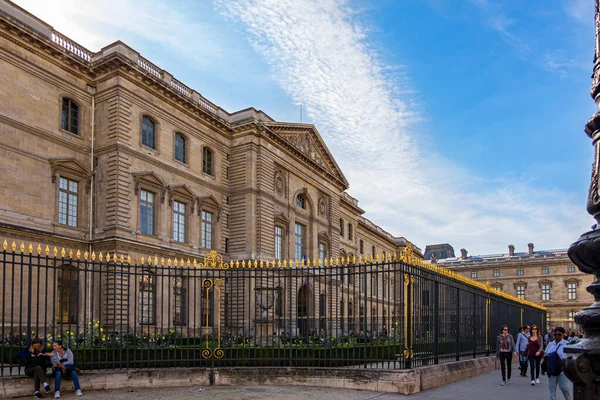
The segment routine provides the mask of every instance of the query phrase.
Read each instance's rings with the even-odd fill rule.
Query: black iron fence
[[[363,259],[291,262],[239,261],[224,263],[220,255],[212,251],[203,261],[152,257],[132,258],[126,255],[85,253],[29,246],[5,245],[0,260],[0,372],[2,376],[23,374],[17,354],[35,338],[40,338],[48,348],[56,338],[73,350],[78,368],[93,370],[177,367],[262,366],[346,366],[399,369],[446,362],[485,355],[495,351],[496,337],[502,324],[509,325],[514,333],[522,323],[544,325],[545,311],[541,307],[511,297],[447,270],[415,260],[410,254]]]

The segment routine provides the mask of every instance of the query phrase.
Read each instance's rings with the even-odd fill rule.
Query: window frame
[[[348,239],[349,241],[353,241],[353,225],[350,223],[347,224],[348,235]]]
[[[493,277],[500,277],[500,270],[496,268],[496,269],[493,270]]]
[[[345,223],[344,221],[341,217],[339,220],[339,224],[340,236],[343,237],[345,236],[345,229],[344,231]]]
[[[55,309],[56,321],[57,325],[77,325],[79,321],[80,307],[79,308],[80,287],[79,289],[80,279],[79,268],[70,263],[66,263],[55,269],[56,281],[56,305]],[[68,293],[66,299],[63,298],[65,281],[68,281],[66,292]],[[65,314],[63,305],[66,305],[66,312]],[[72,293],[73,289],[75,290],[75,294]],[[62,319],[66,315],[66,320]]]
[[[274,228],[274,245],[275,259],[279,260],[284,259],[285,237],[285,228],[283,225],[275,223]],[[277,230],[279,229],[281,231],[279,236]],[[279,250],[278,247],[278,237],[279,239]]]
[[[79,228],[80,226],[80,195],[81,181],[72,178],[72,177],[60,174],[58,178],[57,193],[57,222],[59,225],[71,228]],[[69,203],[70,196],[74,193],[76,199],[75,210],[76,213],[75,218],[75,224],[71,225],[69,222],[69,209],[70,201]],[[66,218],[65,223],[61,222],[61,193],[66,193],[66,197],[67,201],[66,206]],[[67,181],[67,189],[65,192],[61,187],[61,181],[63,180]],[[76,188],[76,192],[71,192],[70,189],[70,183],[75,183],[77,187]]]
[[[146,114],[142,114],[140,124],[140,145],[144,148],[153,150],[157,152],[158,146],[158,124],[155,119]],[[144,143],[144,136],[145,120],[148,120],[152,125],[152,146],[146,143]],[[146,142],[148,142],[148,140],[146,137]]]
[[[156,320],[157,280],[157,274],[153,270],[147,269],[142,269],[139,280],[138,285],[139,298],[136,305],[139,307],[139,325],[156,325]],[[144,288],[150,288],[153,290],[145,290],[152,293],[147,298],[152,301],[152,305],[148,313],[144,313],[144,298],[142,295]],[[148,284],[144,283],[144,277],[148,276]],[[144,319],[147,314],[148,318]],[[148,300],[147,306],[150,302]]]
[[[477,279],[477,271],[471,271],[471,279]]]
[[[81,138],[80,129],[79,130],[80,124],[82,113],[81,107],[78,102],[67,96],[62,96],[60,103],[60,130],[76,136]],[[73,116],[72,113],[74,105],[76,109],[76,124],[74,128],[75,132],[71,129],[73,128],[72,121]],[[67,108],[67,126],[65,127],[63,123],[63,119],[65,111],[65,101],[69,102],[68,103]]]
[[[211,149],[211,148],[207,146],[202,146],[202,173],[212,177],[216,177],[216,162],[215,151]]]
[[[517,267],[517,276],[524,276],[524,269],[523,267],[519,267],[518,269]]]
[[[171,217],[172,227],[172,231],[171,240],[178,243],[188,243],[189,238],[188,231],[189,228],[188,217],[189,204],[180,199],[173,199],[172,204]],[[174,236],[176,235],[175,228],[175,214],[182,216],[183,222],[183,242]],[[176,204],[183,206],[183,212],[176,210],[175,207]]]
[[[551,291],[552,285],[548,283],[542,283],[540,286],[541,297],[541,301],[551,301]]]
[[[577,286],[578,288],[577,282],[567,282],[567,299],[570,300],[577,300]]]
[[[305,196],[301,193],[296,196],[295,203],[296,207],[297,207],[303,210],[306,210],[306,205],[307,201]]]
[[[568,267],[568,273],[575,273],[576,271],[575,265],[574,264],[570,264]]]
[[[157,235],[156,230],[157,214],[156,209],[157,211],[157,203],[156,201],[157,197],[157,193],[151,191],[144,187],[140,188],[138,197],[139,203],[138,211],[139,213],[139,223],[138,225],[140,233],[144,235],[155,236]],[[150,205],[150,202],[142,199],[143,193],[147,193],[152,195],[153,199],[151,203],[152,205],[152,229],[151,233],[145,232],[143,231],[142,220],[143,222],[142,213],[142,205],[145,203]]]
[[[307,249],[306,247],[307,225],[298,222],[294,222],[294,256],[295,260],[299,261],[303,260],[305,254]],[[300,235],[298,232],[298,227],[302,232]]]
[[[187,136],[177,130],[175,133],[174,131],[173,148],[173,154],[174,160],[185,165],[188,165],[188,153]],[[181,159],[177,158],[181,155]]]
[[[542,266],[542,275],[548,275],[549,273],[549,266]]]
[[[200,209],[201,217],[201,230],[200,228],[201,239],[200,237],[201,248],[209,250],[213,249],[214,240],[215,232],[215,213],[210,210]],[[206,235],[205,235],[207,230],[206,226],[210,226],[210,246],[206,246],[207,242]],[[210,221],[205,220],[205,215],[210,217]],[[205,222],[209,222],[211,223],[205,226]]]
[[[527,289],[526,285],[519,284],[518,286],[517,284],[515,288],[516,292],[516,297],[524,300],[526,295],[526,289]]]

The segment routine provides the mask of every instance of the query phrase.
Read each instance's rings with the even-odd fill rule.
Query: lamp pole
[[[596,221],[591,230],[583,234],[568,250],[569,257],[578,267],[582,272],[592,274],[596,277],[595,281],[587,287],[587,291],[594,296],[594,303],[576,314],[574,318],[576,323],[584,329],[584,337],[579,343],[565,347],[565,357],[562,362],[565,374],[574,384],[573,400],[592,400],[600,398],[600,181],[600,44],[600,0],[595,0],[595,48],[593,78],[590,94],[597,106],[597,111],[587,122],[584,130],[591,139],[594,147],[594,158],[587,204],[587,211]]]

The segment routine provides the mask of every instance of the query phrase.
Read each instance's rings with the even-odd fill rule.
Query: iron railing
[[[0,260],[0,372],[2,376],[23,374],[23,369],[16,354],[35,338],[41,338],[48,347],[53,340],[60,339],[73,350],[78,368],[92,370],[176,367],[262,366],[306,366],[402,369],[475,357],[493,352],[500,326],[506,323],[514,333],[522,323],[544,325],[545,312],[542,307],[515,299],[438,267],[426,265],[406,255],[362,259],[297,262],[250,261],[223,263],[221,256],[212,251],[204,260],[165,259],[156,256],[133,259],[127,255],[86,253],[22,245],[9,247],[5,243]]]

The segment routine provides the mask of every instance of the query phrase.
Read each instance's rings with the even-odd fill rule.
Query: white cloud
[[[502,252],[509,243],[524,248],[528,242],[535,242],[538,248],[560,248],[568,246],[590,222],[581,204],[576,204],[573,198],[553,189],[539,190],[522,181],[491,180],[479,177],[444,158],[436,151],[435,143],[421,143],[417,134],[411,131],[411,122],[420,115],[409,107],[411,91],[397,85],[386,73],[387,69],[369,46],[364,27],[354,21],[348,5],[343,0],[217,0],[222,13],[244,23],[253,46],[270,62],[273,77],[295,102],[304,104],[310,116],[326,139],[351,183],[351,193],[359,199],[368,216],[393,234],[405,236],[422,246],[429,243],[446,242],[477,252]],[[508,34],[509,21],[499,21],[495,29]],[[478,6],[488,6],[487,1],[477,0]]]
[[[583,23],[590,23],[593,19],[594,12],[593,3],[588,0],[564,0],[563,6],[568,15],[578,20]]]
[[[215,0],[221,11],[243,23],[255,48],[270,64],[273,77],[296,103],[302,103],[333,151],[352,186],[351,193],[359,199],[369,218],[395,235],[404,236],[421,246],[437,242],[450,242],[457,248],[466,247],[471,253],[500,252],[510,243],[522,248],[533,240],[537,248],[566,247],[591,223],[581,204],[574,204],[574,199],[552,189],[540,191],[520,179],[514,182],[484,178],[465,170],[439,154],[434,143],[425,143],[411,128],[414,121],[423,116],[413,108],[418,95],[399,71],[402,67],[385,65],[368,43],[367,29],[352,19],[356,16],[343,0]],[[232,57],[236,57],[230,37],[223,43],[224,34],[216,22],[199,21],[191,17],[198,14],[161,0],[149,0],[142,8],[133,0],[107,0],[103,2],[64,0],[59,2],[40,0],[16,0],[19,4],[94,52],[125,35],[149,41],[186,58],[191,63],[209,63],[232,69]],[[497,26],[508,29],[509,21]]]
[[[228,56],[227,49],[230,44],[220,41],[221,37],[214,34],[215,29],[212,23],[205,20],[201,21],[192,19],[192,13],[187,13],[181,2],[176,10],[170,3],[159,0],[146,0],[142,6],[136,0],[105,0],[101,1],[85,0],[62,0],[58,1],[36,0],[15,0],[16,3],[41,19],[52,24],[55,29],[92,51],[97,52],[103,47],[117,40],[123,40],[125,35],[141,40],[146,40],[174,50],[202,67],[210,63],[224,63]]]

